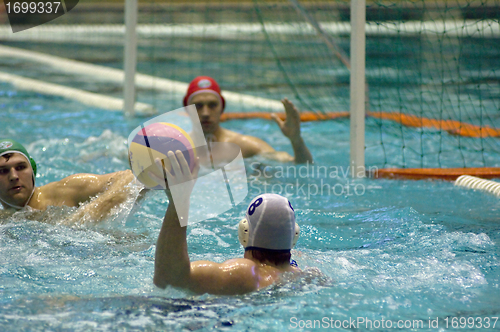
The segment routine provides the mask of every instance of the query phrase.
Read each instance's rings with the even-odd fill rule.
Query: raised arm
[[[285,108],[286,113],[286,117],[284,121],[279,118],[277,114],[271,114],[272,118],[278,125],[283,133],[291,142],[295,158],[288,153],[283,151],[277,151],[267,143],[261,139],[253,136],[236,134],[226,135],[231,138],[227,140],[240,146],[244,158],[260,155],[266,158],[281,162],[312,163],[313,159],[310,152],[301,136],[300,123],[300,115],[298,111],[295,107],[292,102],[285,98],[282,102]],[[223,132],[227,133],[231,131],[226,130]]]
[[[166,170],[158,159],[156,162],[157,166],[163,173],[168,180],[169,187],[166,186],[166,192],[169,202],[158,238],[155,256],[154,284],[159,287],[164,288],[169,285],[186,288],[190,288],[190,261],[187,248],[186,233],[191,192],[193,188],[199,165],[197,165],[192,175],[182,152],[178,151],[175,155],[171,150],[167,155],[172,166],[173,174]],[[166,179],[158,178],[155,173],[151,172],[148,174],[159,183],[164,184]],[[177,211],[179,209],[184,224],[181,225]],[[173,188],[177,190],[175,197],[175,203],[172,192]]]
[[[187,246],[186,235],[187,227],[181,227],[171,195],[169,195],[169,204],[165,215],[156,246],[155,261],[154,277],[153,281],[155,285],[161,288],[171,285],[176,287],[189,288],[190,262]]]
[[[243,259],[232,260],[222,264],[206,261],[190,262],[186,237],[187,219],[179,220],[179,215],[186,219],[189,206],[190,195],[193,188],[198,168],[197,165],[192,175],[186,161],[181,152],[177,151],[176,155],[169,151],[168,157],[173,167],[175,175],[170,174],[166,169],[162,169],[167,178],[169,186],[166,190],[169,202],[157,242],[155,257],[154,284],[162,289],[169,285],[190,290],[197,293],[228,294],[241,294],[255,290],[258,286],[255,276],[251,273],[254,268],[253,263]],[[151,177],[156,178],[158,182],[163,181],[150,172]],[[174,196],[170,188],[177,190]]]
[[[282,100],[286,113],[286,117],[285,121],[281,120],[276,114],[272,114],[272,118],[278,125],[285,136],[289,138],[293,148],[295,157],[292,160],[299,164],[308,162],[311,163],[313,162],[312,154],[310,152],[301,136],[300,123],[300,115],[293,103],[286,98]],[[280,152],[276,152],[275,155],[269,153],[269,157],[281,161],[290,161],[284,156]]]

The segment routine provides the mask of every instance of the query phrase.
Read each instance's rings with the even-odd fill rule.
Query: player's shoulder
[[[92,182],[97,181],[99,180],[99,176],[94,174],[86,173],[78,173],[76,174],[70,175],[58,181],[53,182],[54,186],[57,187],[69,187],[82,185],[88,182]]]
[[[230,271],[229,275],[233,278],[237,277],[236,278],[241,280],[245,279],[253,285],[255,285],[258,281],[260,269],[260,265],[249,259],[245,258],[235,258],[226,261],[220,264],[219,267],[220,271]]]
[[[264,142],[263,140],[254,136],[242,134],[237,132],[226,129],[224,129],[224,139],[225,141],[237,143],[242,142]]]
[[[46,196],[46,197],[61,198],[61,195],[69,195],[72,197],[77,194],[81,192],[86,192],[91,188],[98,185],[102,182],[107,180],[98,175],[87,173],[79,173],[70,175],[60,180],[49,183],[39,188]]]
[[[66,205],[71,206],[75,205],[74,198],[76,192],[78,192],[79,188],[75,188],[74,184],[72,184],[72,176],[69,176],[61,180],[51,182],[42,186],[36,188],[32,198],[35,198],[31,200],[29,205],[33,208],[42,210],[49,206],[55,206]]]
[[[225,270],[237,271],[236,273],[240,275],[240,279],[241,278],[249,279],[247,281],[251,283],[252,287],[261,288],[273,283],[280,275],[283,271],[273,266],[261,263],[256,262],[252,260],[245,258],[235,258],[222,263],[221,268]]]
[[[54,181],[39,187],[37,187],[37,194],[38,192],[48,199],[63,198],[60,196],[67,195],[73,191],[81,189],[85,184],[95,178],[92,178],[92,174],[80,173],[82,174],[74,174],[66,177],[60,180]]]
[[[250,157],[256,154],[271,152],[275,151],[270,145],[263,140],[254,136],[246,135],[225,129],[224,128],[224,132],[222,141],[227,142],[234,143],[238,145],[241,149],[244,157]]]
[[[102,174],[80,173],[70,175],[58,181],[51,183],[55,186],[76,186],[85,185],[100,184],[108,181],[114,178],[124,177],[129,178],[133,178],[133,175],[130,170],[124,170],[111,173]]]
[[[243,269],[246,268],[252,268],[256,266],[257,264],[253,261],[249,259],[245,258],[235,258],[224,261],[222,264],[221,262],[221,267],[235,267]]]

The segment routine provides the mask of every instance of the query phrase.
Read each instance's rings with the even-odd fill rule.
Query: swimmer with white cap
[[[253,199],[247,209],[245,218],[239,223],[239,239],[245,250],[243,258],[232,259],[222,263],[207,261],[198,261],[190,262],[186,237],[186,226],[182,226],[179,220],[184,218],[181,210],[188,211],[190,196],[198,173],[199,165],[191,172],[181,151],[169,152],[168,157],[174,171],[174,175],[170,174],[166,168],[162,169],[168,180],[169,188],[182,183],[183,188],[181,193],[176,192],[176,204],[169,204],[165,215],[156,246],[154,284],[161,288],[171,286],[184,288],[199,294],[206,293],[225,295],[232,295],[248,293],[269,286],[278,280],[283,273],[288,272],[294,273],[300,271],[291,259],[291,250],[297,241],[300,232],[295,220],[295,212],[290,202],[286,198],[276,194],[262,194]],[[173,202],[171,191],[167,188],[166,192],[170,202]],[[183,220],[183,225],[187,225],[187,220]],[[156,176],[150,171],[151,177]],[[163,179],[157,179],[159,183]],[[179,202],[178,197],[182,197]]]
[[[97,196],[91,203],[78,210],[78,214],[73,215],[73,222],[77,222],[84,215],[88,216],[91,221],[98,221],[104,218],[112,208],[124,202],[130,193],[126,186],[135,179],[130,170],[101,175],[87,174],[77,174],[69,176],[59,181],[53,182],[40,187],[35,187],[36,173],[37,169],[36,164],[23,145],[12,139],[8,138],[0,140],[0,202],[5,209],[20,210],[27,207],[37,210],[44,210],[49,206],[63,206],[77,207]]]

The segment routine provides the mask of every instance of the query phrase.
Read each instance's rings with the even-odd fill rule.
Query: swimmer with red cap
[[[27,207],[37,210],[44,210],[49,206],[63,206],[77,207],[90,201],[93,197],[98,196],[90,203],[81,207],[67,223],[77,223],[85,215],[91,221],[98,221],[104,218],[112,208],[124,202],[130,194],[126,186],[135,179],[130,170],[101,175],[87,174],[77,174],[69,176],[59,181],[52,182],[40,187],[35,186],[37,166],[35,162],[23,145],[11,138],[0,139],[0,202],[5,210],[20,210]]]
[[[285,197],[275,194],[263,194],[254,198],[247,208],[245,218],[238,224],[238,237],[245,250],[243,257],[228,260],[222,263],[207,261],[190,261],[186,236],[188,216],[179,218],[177,211],[181,209],[189,210],[190,196],[194,186],[199,166],[191,172],[188,163],[181,151],[169,152],[167,156],[175,172],[171,173],[158,162],[157,167],[167,175],[169,187],[176,187],[176,203],[168,205],[156,246],[154,280],[155,285],[161,288],[171,286],[183,288],[199,294],[206,293],[224,295],[233,295],[249,293],[266,287],[278,281],[284,273],[297,273],[302,272],[291,258],[291,250],[299,238],[300,229],[295,220],[295,213],[291,203]],[[168,187],[166,191],[170,203],[174,200]],[[183,184],[181,189],[175,185]]]
[[[277,151],[263,140],[256,137],[241,134],[225,129],[220,126],[220,118],[225,108],[225,100],[221,94],[221,90],[218,84],[213,78],[206,76],[198,76],[189,85],[187,92],[183,100],[184,106],[195,104],[201,124],[203,130],[207,141],[234,143],[240,147],[244,158],[261,155],[267,158],[284,162],[294,161],[296,163],[304,163],[313,161],[312,156],[304,141],[301,136],[300,127],[300,116],[298,111],[293,104],[286,98],[282,100],[286,113],[286,117],[285,121],[281,120],[276,114],[272,115],[273,120],[277,123],[284,135],[289,138],[293,148],[295,157],[293,157],[286,152]]]

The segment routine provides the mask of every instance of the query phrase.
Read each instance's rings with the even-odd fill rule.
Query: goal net
[[[368,1],[366,11],[366,88],[366,124],[365,157],[366,166],[410,168],[500,167],[500,0],[411,1],[393,0],[389,1]],[[271,112],[280,109],[279,100],[287,95],[302,110],[314,112],[319,120],[326,115],[349,116],[349,81],[350,1],[305,1],[276,0],[231,1],[227,0],[199,1],[140,1],[138,16],[138,72],[159,79],[166,79],[186,84],[199,75],[213,76],[230,96],[231,106],[226,113]],[[2,32],[1,37],[4,45],[17,46],[39,52],[54,53],[54,48],[60,56],[109,67],[123,68],[123,1],[108,1],[104,3],[90,1],[76,6],[71,13],[40,27],[17,34]],[[137,100],[156,106],[159,112],[179,108],[183,89],[162,90],[160,94],[153,84],[151,88],[138,88]],[[79,76],[66,75],[64,79],[55,74],[46,79],[119,97],[120,87],[87,82]],[[29,67],[25,72],[32,73],[43,69]]]

